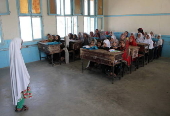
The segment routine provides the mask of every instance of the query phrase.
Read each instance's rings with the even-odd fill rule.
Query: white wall
[[[119,17],[121,16],[113,17],[105,17],[105,30],[111,30],[119,32],[125,31],[127,30],[133,32],[137,32],[137,29],[141,27],[147,32],[153,31],[156,33],[160,33],[166,35],[170,35],[170,15],[164,15],[160,16],[127,16]],[[107,15],[120,15],[147,14],[167,13],[170,13],[170,9],[169,4],[170,6],[170,0],[104,0],[104,14]]]

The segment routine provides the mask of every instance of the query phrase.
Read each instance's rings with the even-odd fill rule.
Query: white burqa
[[[11,42],[9,48],[10,67],[10,74],[11,80],[12,94],[13,104],[16,105],[17,105],[17,103],[21,98],[22,97],[21,92],[27,89],[28,86],[30,82],[30,76],[25,65],[21,52],[21,43],[23,41],[19,38],[14,38]]]

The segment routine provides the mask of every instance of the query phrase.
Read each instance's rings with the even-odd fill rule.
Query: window
[[[82,15],[82,0],[74,0],[74,8],[73,6],[74,10],[74,15]]]
[[[88,0],[84,0],[84,15],[88,15]]]
[[[97,20],[97,28],[100,30],[104,29],[103,28],[103,18],[102,17],[98,17]]]
[[[71,15],[71,1],[69,0],[65,0],[65,14],[67,15]],[[62,0],[62,1],[63,1],[64,0]]]
[[[71,15],[72,14],[71,5],[72,7],[71,2],[71,0],[48,0],[48,14],[50,15],[54,14],[52,15]]]
[[[95,5],[94,0],[90,0],[90,15],[95,15],[95,6],[94,3]]]
[[[89,31],[93,31],[94,32],[95,25],[94,20],[95,22],[95,18],[93,17],[84,17],[84,32],[89,33],[91,32]]]
[[[66,36],[70,33],[77,34],[77,17],[76,16],[72,17],[66,16],[67,17],[61,16],[57,16],[56,20],[57,18],[57,31],[58,35],[60,35],[62,37]]]
[[[103,15],[103,0],[98,0],[98,14],[96,15]]]
[[[40,0],[19,0],[19,15],[20,31],[21,37],[23,40],[24,41],[30,41],[38,39],[42,39],[42,32],[43,34],[42,30],[43,30],[42,24],[42,20],[40,4]]]
[[[10,14],[9,9],[9,7],[8,0],[0,0],[0,15],[9,15]]]

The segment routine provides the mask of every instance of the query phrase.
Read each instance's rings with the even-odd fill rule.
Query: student
[[[136,42],[139,43],[143,43],[144,41],[144,39],[142,33],[138,33],[137,35]]]
[[[109,49],[113,49],[117,50],[118,49],[118,45],[117,41],[115,41],[111,44],[111,48]]]
[[[16,106],[15,111],[18,112],[24,111],[28,110],[28,107],[25,105],[24,104],[26,98],[28,98],[32,97],[32,96],[29,85],[30,83],[30,76],[25,65],[21,52],[22,39],[18,38],[14,38],[11,42],[9,47],[10,65],[10,73],[11,81],[12,93],[13,105],[15,105]]]
[[[158,40],[157,44],[158,48],[158,51],[157,56],[160,57],[161,55],[162,49],[163,41],[161,37],[161,34],[158,34],[157,38]]]
[[[103,49],[108,50],[109,50],[111,46],[110,45],[110,41],[107,39],[106,38],[103,42]]]
[[[130,36],[129,39],[129,45],[133,46],[137,46],[137,44],[134,36]]]
[[[131,57],[129,55],[129,46],[125,40],[121,40],[120,42],[120,46],[118,50],[123,51],[124,52],[122,56],[122,59],[127,62],[127,65],[130,66],[131,64]]]
[[[107,38],[104,31],[103,30],[100,34],[100,39],[103,40],[107,39]]]
[[[100,39],[100,34],[98,29],[96,29],[95,32],[94,37],[99,37]]]
[[[61,39],[59,35],[56,35],[54,39],[53,38],[52,42],[60,42]]]
[[[98,49],[103,49],[102,45],[102,41],[97,41],[97,45]]]
[[[138,33],[142,33],[142,36],[144,36],[144,32],[142,28],[139,28],[138,31]]]
[[[69,33],[68,36],[71,41],[73,38],[73,34],[71,33]]]
[[[94,34],[91,30],[90,35],[90,37],[94,37]]]
[[[76,34],[73,35],[73,40],[78,40],[78,38]]]
[[[135,38],[136,38],[135,32],[133,32],[129,35],[132,36]]]
[[[155,36],[153,32],[152,31],[150,32],[151,38],[155,38]]]
[[[83,39],[83,46],[88,45],[89,45],[91,40],[90,39],[87,33],[84,33],[83,36],[84,36]]]
[[[111,44],[114,42],[118,43],[118,41],[115,36],[112,35],[110,41]]]
[[[51,34],[47,34],[47,41],[50,42],[53,40],[53,36]]]
[[[95,42],[96,41],[92,40],[89,45],[91,47],[92,47],[96,46]]]
[[[78,35],[78,40],[84,41],[83,40],[83,36],[81,32],[79,32]]]
[[[144,34],[144,38],[145,40],[148,34],[146,31]]]
[[[125,31],[124,34],[127,40],[129,40],[128,35],[129,34],[128,31]]]
[[[143,43],[149,44],[149,60],[152,60],[153,56],[153,50],[154,46],[153,48],[153,42],[150,34],[149,33]]]

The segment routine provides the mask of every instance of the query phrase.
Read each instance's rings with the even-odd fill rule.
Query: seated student
[[[91,30],[90,35],[90,37],[94,37],[94,34]]]
[[[144,36],[144,32],[142,28],[139,28],[138,31],[138,33],[142,33],[142,38]]]
[[[96,46],[95,42],[96,41],[92,40],[89,45],[91,47]]]
[[[138,33],[137,35],[136,42],[139,43],[143,43],[144,41],[144,39],[142,33]]]
[[[100,34],[98,29],[96,29],[95,32],[94,37],[99,37],[100,40]]]
[[[148,34],[146,31],[144,34],[144,38],[145,40]]]
[[[60,38],[61,39],[59,35],[56,35],[54,39],[53,38],[52,42],[60,42]]]
[[[111,44],[111,48],[109,49],[113,49],[117,50],[118,49],[118,45],[117,41],[115,41]]]
[[[78,40],[84,41],[83,40],[83,35],[80,31],[78,34]]]
[[[83,46],[88,45],[89,45],[91,40],[90,39],[87,33],[84,33],[83,36],[83,41],[82,39],[83,43],[82,42]]]
[[[114,42],[118,43],[118,41],[115,36],[111,36],[110,43],[112,44]]]
[[[136,38],[135,32],[133,32],[129,35],[132,36],[135,38]]]
[[[107,38],[104,31],[101,31],[100,34],[100,39],[103,40],[107,39]]]
[[[76,34],[73,35],[73,40],[78,40],[78,38]]]
[[[46,41],[51,42],[53,40],[53,36],[51,34],[47,34],[47,38],[48,40]]]
[[[155,38],[155,36],[153,32],[152,31],[150,32],[151,38]]]
[[[116,38],[116,36],[115,36],[113,31],[110,31],[110,36],[114,37],[115,40]]]
[[[145,43],[149,44],[149,60],[151,60],[153,56],[153,50],[154,46],[153,48],[153,42],[150,34],[149,33],[143,43]]]
[[[111,46],[110,45],[110,41],[107,39],[106,38],[103,42],[103,47],[102,45],[103,49],[108,50],[109,50]]]
[[[127,40],[129,40],[128,35],[129,34],[128,31],[125,31],[124,34]]]
[[[129,39],[129,45],[133,46],[137,46],[137,44],[134,36],[130,36]]]
[[[121,34],[120,40],[121,42],[121,40],[126,42],[126,45],[129,45],[129,40],[127,40],[125,35],[123,34]]]
[[[161,34],[158,34],[157,38],[158,40],[157,45],[158,49],[157,56],[158,58],[159,56],[160,58],[162,49],[163,41],[161,38]]]
[[[121,40],[120,43],[120,47],[117,49],[124,52],[122,56],[123,60],[126,61],[128,66],[130,66],[131,62],[131,57],[129,55],[129,44],[126,44],[128,43],[124,40]]]
[[[73,34],[71,33],[69,33],[68,36],[71,41],[73,38]]]
[[[97,45],[98,49],[103,49],[102,45],[102,41],[97,41]]]

